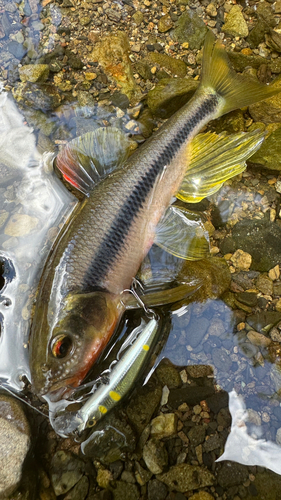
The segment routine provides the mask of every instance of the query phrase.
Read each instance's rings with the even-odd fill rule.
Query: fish
[[[193,244],[190,257],[190,247],[186,245],[192,225],[185,210],[170,205],[175,195],[184,201],[196,202],[219,189],[224,181],[246,169],[246,160],[262,143],[264,136],[262,132],[236,134],[234,138],[209,133],[197,135],[204,125],[230,111],[269,97],[281,91],[238,75],[231,67],[221,42],[209,31],[204,43],[201,82],[192,99],[162,125],[140,148],[132,152],[131,141],[113,127],[97,129],[71,141],[57,157],[55,163],[65,180],[85,195],[83,200],[77,204],[58,236],[43,269],[35,304],[30,336],[29,353],[32,389],[40,397],[46,395],[54,401],[67,396],[75,387],[79,386],[116,330],[130,300],[129,289],[141,263],[153,243],[161,245],[168,251],[183,258],[202,258],[202,230],[197,240],[198,245]],[[191,283],[191,292],[199,286]]]
[[[116,357],[107,370],[101,374],[99,383],[97,387],[78,411],[70,413],[64,412],[52,420],[52,424],[58,434],[65,437],[75,432],[81,434],[84,430],[92,428],[120,402],[124,400],[136,381],[145,365],[161,329],[161,324],[160,317],[152,313],[151,318],[147,323],[144,318],[139,326],[135,328],[123,344]]]

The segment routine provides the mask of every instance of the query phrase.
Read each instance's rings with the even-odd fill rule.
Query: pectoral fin
[[[182,259],[189,260],[198,260],[206,257],[209,253],[209,240],[208,233],[205,229],[199,214],[174,205],[169,207],[161,221],[157,224],[156,232],[155,243],[169,253]]]
[[[223,182],[244,171],[246,167],[246,160],[255,153],[263,141],[265,136],[264,132],[257,130],[247,133],[242,132],[228,136],[224,132],[218,135],[214,133],[209,132],[197,135],[193,140],[188,150],[188,155],[190,155],[190,163],[185,177],[176,196],[181,200],[191,203],[197,203],[202,199],[213,194],[219,190]]]
[[[94,185],[114,170],[119,165],[126,160],[132,150],[136,147],[136,143],[127,137],[125,133],[114,127],[101,127],[92,132],[87,133],[69,142],[58,155],[56,159],[56,166],[62,172],[64,179],[77,189],[86,195],[88,195]]]

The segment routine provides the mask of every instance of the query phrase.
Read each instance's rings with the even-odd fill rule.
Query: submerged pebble
[[[1,394],[0,397],[0,458],[1,465],[0,472],[0,497],[3,498],[13,493],[17,487],[21,479],[23,465],[31,443],[30,431],[28,422],[22,408],[21,404],[12,397]]]

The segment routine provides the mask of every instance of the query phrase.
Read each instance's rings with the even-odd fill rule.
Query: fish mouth
[[[41,393],[40,395],[51,402],[54,403],[64,399],[68,400],[72,395],[75,391],[79,385],[79,381],[77,384],[77,379],[74,384],[74,378],[70,379],[67,379],[59,381],[51,386],[52,387],[42,389]]]

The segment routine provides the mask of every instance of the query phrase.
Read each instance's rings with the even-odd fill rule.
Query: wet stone
[[[271,344],[271,340],[269,338],[262,334],[253,330],[248,332],[247,337],[252,344],[258,346],[262,346],[267,347]]]
[[[214,497],[209,493],[205,491],[200,491],[189,497],[189,500],[214,500]]]
[[[232,361],[229,355],[224,349],[214,348],[212,352],[212,358],[213,362],[217,369],[223,372],[227,372],[231,369],[232,363]]]
[[[217,478],[219,485],[225,488],[243,483],[248,479],[248,471],[246,467],[240,464],[233,462],[224,462],[220,470],[218,471]]]
[[[147,105],[154,115],[160,118],[168,118],[190,100],[198,86],[198,82],[197,82],[191,78],[163,78],[153,89],[148,92],[147,97]]]
[[[157,476],[157,479],[164,482],[171,490],[175,490],[181,492],[185,492],[191,490],[213,485],[215,481],[214,475],[207,470],[202,467],[189,465],[190,464],[183,463],[174,466],[170,468],[168,472]]]
[[[227,16],[226,21],[222,28],[223,32],[234,37],[244,37],[248,36],[248,29],[247,24],[240,9],[239,5],[234,5],[231,9]]]
[[[177,388],[181,386],[182,384],[181,378],[178,370],[171,364],[166,363],[162,362],[158,366],[156,371],[157,377],[162,386],[166,386],[170,389]]]
[[[175,434],[177,429],[177,418],[175,414],[173,413],[167,413],[158,416],[151,421],[151,436],[160,439],[162,438],[171,436]]]
[[[149,55],[149,59],[152,63],[157,64],[164,69],[172,73],[173,76],[184,77],[185,77],[187,70],[187,66],[185,62],[180,59],[176,59],[172,57],[165,54],[163,54],[154,52]]]
[[[85,476],[83,476],[78,482],[68,493],[64,498],[64,500],[85,500],[86,497],[89,489],[89,479]]]
[[[280,329],[275,327],[271,329],[269,333],[271,339],[276,342],[281,342],[281,334]]]
[[[84,463],[79,459],[70,453],[71,452],[57,451],[53,457],[51,467],[51,480],[54,490],[55,494],[58,496],[67,493],[82,478],[84,470]]]
[[[244,304],[250,307],[255,307],[257,304],[257,294],[252,292],[241,292],[236,294],[237,300],[243,304]]]
[[[153,383],[148,383],[147,385],[140,389],[136,395],[131,400],[126,410],[127,415],[130,422],[140,434],[149,422],[156,409],[157,409],[160,403],[162,394],[162,390],[160,385],[153,387]]]
[[[37,218],[24,214],[16,214],[11,217],[6,225],[5,230],[5,234],[9,236],[15,237],[19,237],[24,236],[31,233],[37,226],[39,222]]]
[[[281,127],[271,133],[264,141],[260,149],[251,157],[250,162],[253,164],[258,164],[262,165],[265,169],[277,171],[281,170],[280,156],[278,154],[281,142]],[[272,114],[276,119],[277,116],[276,109]],[[263,113],[262,109],[260,113]],[[281,110],[280,115],[281,117]]]
[[[164,33],[171,29],[174,25],[174,24],[170,16],[168,14],[161,17],[158,23],[158,30],[160,33]]]
[[[196,379],[196,378],[207,377],[211,375],[212,375],[213,371],[212,367],[208,365],[191,365],[186,367],[186,370],[189,376]]]
[[[59,105],[61,101],[61,97],[55,86],[50,84],[35,84],[30,82],[24,83],[21,82],[14,88],[12,90],[13,95],[16,101],[34,109],[40,109],[44,111],[53,110]]]
[[[1,465],[0,470],[0,497],[2,498],[12,494],[17,487],[21,479],[23,463],[30,446],[30,432],[28,422],[20,404],[14,398],[4,395],[0,395],[0,461]]]
[[[47,80],[49,73],[49,69],[48,65],[44,64],[28,64],[30,65],[25,65],[19,68],[19,75],[22,82],[34,82],[43,81]]]
[[[165,500],[168,492],[168,490],[164,483],[155,479],[152,480],[148,482],[148,500]]]
[[[83,63],[79,57],[69,50],[65,50],[67,51],[65,52],[68,58],[68,65],[73,69],[78,70],[83,68]]]
[[[212,387],[188,386],[190,387],[183,387],[185,388],[173,389],[171,390],[169,396],[168,403],[171,407],[176,409],[179,406],[184,403],[191,406],[198,404],[203,400],[214,394],[214,388]]]
[[[206,398],[206,401],[211,411],[212,411],[216,414],[223,408],[227,408],[228,406],[229,397],[227,392],[223,391],[216,393]]]
[[[151,478],[152,474],[150,471],[148,471],[142,467],[141,466],[137,461],[135,464],[135,476],[136,480],[140,486],[142,486],[146,484]]]
[[[96,44],[92,53],[91,58],[93,62],[98,61],[103,68],[106,74],[114,79],[121,87],[123,93],[127,95],[129,99],[131,99],[136,89],[130,58],[129,57],[130,47],[128,38],[126,34],[120,31],[116,34],[109,34]]]
[[[220,247],[223,254],[232,253],[239,248],[251,255],[252,259],[251,269],[263,272],[267,272],[275,265],[280,263],[281,259],[281,227],[275,222],[270,222],[267,220],[248,220],[250,219],[237,222],[232,231],[232,235],[227,237],[220,243]]]
[[[112,494],[113,500],[137,500],[141,497],[140,496],[139,490],[136,484],[130,484],[123,481],[116,481],[110,486],[110,490]]]
[[[256,281],[256,286],[263,294],[268,295],[272,295],[273,291],[273,283],[271,279],[265,274],[260,274]]]
[[[270,326],[268,325],[275,326],[281,319],[281,313],[276,311],[266,311],[247,316],[247,323],[256,331],[263,333],[263,328]]]
[[[171,36],[173,40],[178,42],[182,44],[188,41],[190,50],[200,49],[203,44],[207,32],[207,28],[204,23],[202,19],[192,10],[188,10],[182,14],[177,22],[174,30],[172,31]]]
[[[206,428],[201,425],[200,426],[196,426],[192,427],[190,431],[188,433],[188,437],[190,441],[190,444],[195,447],[204,442],[206,433]]]
[[[160,441],[155,438],[148,440],[143,449],[143,459],[147,467],[153,474],[157,474],[161,473],[168,463],[168,455],[164,443]]]
[[[203,317],[198,317],[200,318],[193,317],[195,318],[192,318],[186,330],[186,341],[190,346],[194,348],[198,346],[200,344],[204,337],[207,331],[210,324],[207,318]]]
[[[8,49],[10,53],[14,55],[15,58],[20,60],[24,57],[27,52],[27,50],[28,49],[24,48],[23,44],[19,43],[15,41],[10,41],[8,44]]]
[[[214,450],[221,448],[222,444],[223,446],[223,441],[222,437],[218,434],[214,434],[207,439],[203,445],[203,451],[207,453],[208,453]]]

